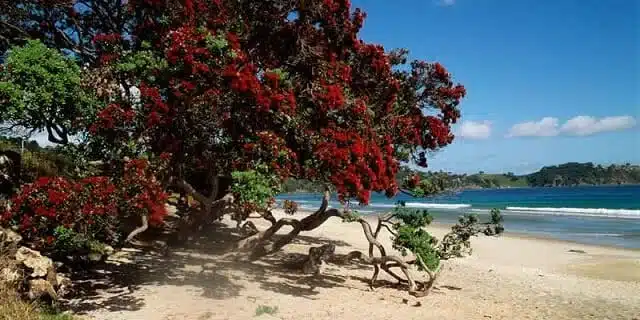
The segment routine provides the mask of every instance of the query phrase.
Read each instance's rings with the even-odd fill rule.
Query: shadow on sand
[[[223,255],[231,245],[241,238],[234,230],[222,225],[214,225],[200,232],[185,244],[172,246],[166,253],[139,250],[125,249],[130,254],[126,257],[130,262],[121,264],[105,263],[89,271],[75,272],[72,277],[76,299],[64,301],[62,306],[78,314],[82,314],[99,309],[111,311],[133,311],[141,309],[144,305],[143,299],[137,297],[136,291],[151,285],[190,286],[202,289],[204,298],[223,300],[239,296],[245,288],[243,282],[257,283],[261,289],[278,293],[311,299],[318,294],[317,288],[330,288],[343,285],[348,276],[324,275],[317,277],[303,274],[299,268],[299,263],[306,255],[281,252],[252,263],[238,261]],[[302,245],[318,245],[333,243],[336,247],[349,245],[344,242],[301,235],[293,242]]]

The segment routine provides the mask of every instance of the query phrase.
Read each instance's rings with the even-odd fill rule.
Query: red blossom
[[[169,67],[157,70],[153,77],[139,77],[141,107],[118,102],[100,111],[96,122],[87,129],[115,149],[134,141],[144,141],[142,147],[152,153],[151,159],[170,160],[166,153],[180,154],[180,162],[190,169],[212,167],[224,173],[252,168],[264,163],[280,181],[294,176],[333,183],[342,199],[355,198],[367,204],[371,192],[384,192],[389,196],[399,191],[394,179],[400,162],[409,160],[399,156],[397,149],[414,153],[421,149],[432,150],[444,147],[454,141],[450,126],[460,118],[459,103],[466,93],[464,87],[453,83],[451,75],[441,64],[418,61],[406,63],[406,53],[388,52],[383,46],[362,41],[359,32],[367,15],[344,0],[310,1],[305,9],[268,1],[255,6],[240,6],[236,2],[203,0],[161,1],[157,0],[130,0],[129,5],[133,13],[131,33],[125,41],[116,34],[101,34],[96,38],[105,64],[117,62],[127,42],[135,49],[144,41],[152,43],[152,53],[168,62]],[[145,192],[128,194],[131,206],[155,216],[162,216],[162,209],[157,203],[163,196],[140,162],[134,162],[127,167],[128,180],[134,176],[145,181]],[[304,14],[307,19],[285,18],[293,11]]]

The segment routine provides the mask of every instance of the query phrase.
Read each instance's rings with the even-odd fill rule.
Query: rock
[[[16,269],[6,267],[1,270],[0,271],[0,281],[9,283],[10,284],[14,284],[20,282],[22,278],[22,274]]]
[[[57,292],[58,296],[64,297],[70,293],[72,288],[72,283],[70,278],[61,274],[57,274],[56,276],[57,288]]]
[[[167,213],[168,216],[175,217],[179,218],[181,216],[177,215],[178,210],[176,206],[166,203],[165,206]]]
[[[27,294],[30,300],[36,300],[47,296],[54,300],[58,300],[58,296],[54,288],[50,282],[44,279],[31,279],[28,283],[28,290]]]
[[[130,264],[134,263],[133,259],[134,253],[127,251],[123,249],[123,250],[118,251],[108,257],[106,262],[112,264],[117,265],[126,264]]]
[[[114,254],[115,251],[113,247],[109,245],[104,245],[104,253],[106,256],[110,256],[110,255]]]
[[[307,274],[311,274],[320,275],[325,267],[325,261],[332,257],[335,251],[335,245],[331,244],[326,244],[319,247],[310,247],[309,252],[307,259],[303,264],[302,269],[303,273]]]
[[[8,229],[0,228],[0,245],[3,245],[7,243],[10,244],[19,244],[22,240],[22,236],[19,235],[19,234],[12,230]]]
[[[22,264],[28,268],[32,270],[31,277],[34,278],[44,277],[48,274],[49,270],[53,270],[53,262],[50,258],[42,256],[39,252],[25,247],[20,247],[17,251],[15,255],[16,261]]]
[[[92,252],[88,254],[88,258],[90,261],[97,262],[101,261],[103,256],[101,253],[93,252]]]

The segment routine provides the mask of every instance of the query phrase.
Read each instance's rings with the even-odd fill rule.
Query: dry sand
[[[212,230],[190,243],[189,249],[173,249],[166,256],[140,252],[130,257],[136,263],[116,266],[102,272],[104,280],[87,282],[82,300],[71,301],[75,308],[96,319],[297,319],[527,319],[640,319],[640,251],[625,250],[576,244],[507,234],[498,238],[479,237],[473,239],[474,253],[469,257],[446,261],[435,288],[427,297],[415,298],[408,295],[404,287],[398,287],[385,275],[381,275],[376,292],[369,291],[367,283],[373,269],[366,266],[337,266],[329,264],[320,278],[303,275],[287,268],[286,261],[300,257],[312,246],[334,242],[339,253],[368,248],[360,227],[332,218],[316,230],[303,234],[280,254],[252,264],[243,264],[221,258],[219,253],[235,239],[219,239],[212,236],[221,234]],[[258,306],[278,307],[275,313],[256,316]],[[440,237],[448,229],[442,226],[433,226],[428,229]],[[388,236],[382,236],[382,240],[388,244]],[[572,252],[568,250],[581,250],[585,252]]]

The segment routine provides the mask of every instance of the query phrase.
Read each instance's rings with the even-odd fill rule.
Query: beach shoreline
[[[610,244],[599,244],[585,243],[575,240],[569,240],[554,238],[554,236],[549,234],[539,234],[513,231],[505,229],[504,233],[497,237],[516,238],[525,240],[542,241],[558,244],[570,244],[588,248],[607,249],[627,251],[640,253],[640,248],[634,248],[618,246]],[[453,223],[437,222],[432,222],[429,227],[449,230],[454,225]]]

